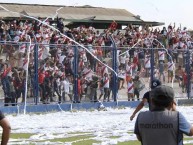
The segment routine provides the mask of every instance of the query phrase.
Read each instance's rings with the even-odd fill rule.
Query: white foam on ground
[[[47,140],[57,138],[63,138],[72,136],[76,136],[78,134],[68,134],[71,133],[76,133],[81,132],[81,135],[94,135],[94,137],[91,136],[91,138],[102,142],[101,145],[113,144],[117,144],[117,142],[122,142],[132,140],[137,140],[136,136],[133,133],[134,125],[136,117],[133,121],[128,120],[130,116],[134,110],[134,108],[118,109],[112,109],[108,108],[107,111],[97,111],[90,112],[92,111],[68,112],[63,112],[65,111],[59,112],[42,114],[38,114],[16,115],[18,116],[12,115],[6,115],[11,124],[12,129],[12,133],[29,133],[36,134],[25,140],[18,139],[17,142],[21,144],[26,144],[43,140]],[[176,108],[186,117],[189,122],[193,123],[193,106],[187,107],[180,106]],[[113,136],[117,136],[117,138],[109,138]],[[10,142],[16,141],[15,138],[14,140],[10,140]],[[47,142],[47,144],[52,144],[54,143]],[[143,111],[148,109],[146,107]],[[191,141],[186,142],[184,143],[192,142]],[[61,144],[58,141],[57,144]],[[65,144],[71,144],[71,142]]]

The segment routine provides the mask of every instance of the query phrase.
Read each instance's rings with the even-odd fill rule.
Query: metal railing
[[[111,42],[113,46],[84,46],[86,47],[90,47],[94,48],[101,47],[103,51],[102,59],[106,59],[109,53],[108,65],[115,71],[110,73],[112,73],[112,89],[111,87],[112,95],[112,101],[117,101],[122,99],[127,100],[127,84],[125,83],[124,85],[126,89],[120,89],[120,81],[126,81],[124,80],[120,80],[119,76],[115,73],[118,73],[118,68],[120,64],[119,58],[122,54],[117,54],[118,50],[121,50],[123,54],[125,52],[129,53],[134,50],[140,51],[143,50],[146,54],[148,50],[150,52],[151,63],[151,68],[149,69],[143,68],[143,64],[138,63],[138,71],[133,75],[140,75],[140,79],[146,86],[146,88],[149,88],[149,81],[155,77],[154,75],[155,67],[153,66],[159,65],[157,54],[159,50],[164,50],[166,53],[166,58],[164,64],[165,69],[164,70],[165,75],[165,79],[162,79],[162,82],[168,85],[171,85],[171,82],[167,83],[166,76],[167,78],[167,61],[171,58],[176,64],[176,69],[180,65],[182,65],[184,72],[184,76],[180,76],[176,79],[174,78],[174,82],[172,82],[172,86],[176,89],[179,94],[177,95],[180,97],[184,96],[188,99],[192,97],[192,72],[191,66],[192,60],[192,49],[184,50],[174,50],[178,53],[171,52],[168,56],[168,49],[162,48],[152,48],[130,47],[132,48],[126,47],[117,47],[112,37],[110,37]],[[26,102],[32,104],[37,104],[41,103],[40,100],[41,96],[40,92],[40,87],[38,81],[39,76],[38,72],[40,68],[40,62],[41,62],[38,58],[40,45],[46,47],[54,47],[55,50],[58,47],[68,48],[68,45],[60,44],[44,44],[33,42],[34,46],[33,53],[34,60],[32,68],[34,71],[29,77],[30,78],[28,84],[30,88],[26,91],[33,97],[25,99],[30,100]],[[80,46],[74,45],[69,46],[73,49],[74,57],[72,65],[73,67],[71,76],[73,77],[72,85],[73,91],[71,95],[72,99],[69,100],[74,103],[78,103],[81,101],[93,101],[87,96],[83,97],[90,94],[79,94],[79,79],[80,74],[79,69],[79,61],[80,53],[79,55]],[[29,46],[29,42],[5,42],[1,41],[0,44],[1,48],[3,48],[3,55],[7,54],[9,56],[10,46],[15,48],[15,51],[19,51],[21,45],[26,43],[26,47]],[[97,76],[98,74],[96,73],[97,69],[96,66],[100,62],[95,62],[92,70],[97,78],[98,83],[101,76]],[[132,61],[135,56],[131,53],[128,61]],[[141,91],[140,97],[141,99],[146,90]],[[97,92],[100,93],[100,87],[97,87]],[[93,59],[92,55],[88,62],[92,60]],[[175,59],[180,59],[180,62],[178,62]],[[99,94],[96,98],[99,99]],[[176,53],[178,56],[175,58]],[[143,62],[145,58],[142,58]],[[174,76],[176,70],[174,70]],[[145,73],[148,73],[147,77]],[[178,88],[178,82],[180,86]],[[52,83],[51,86],[55,86]],[[53,91],[52,93],[53,97],[54,95]],[[161,78],[158,76],[159,80]],[[2,96],[3,98],[7,96]],[[57,103],[59,102],[55,100]],[[182,93],[181,91],[182,88]]]

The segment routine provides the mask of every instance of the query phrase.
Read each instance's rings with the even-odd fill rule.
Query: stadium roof
[[[133,14],[124,9],[105,8],[99,7],[94,7],[86,5],[86,6],[73,7],[71,6],[56,6],[46,5],[26,4],[20,4],[0,3],[0,7],[1,6],[9,10],[20,13],[20,14],[12,13],[6,11],[1,8],[0,9],[0,17],[5,18],[21,17],[22,15],[21,14],[23,14],[36,17],[44,18],[48,17],[52,18],[56,13],[56,10],[59,9],[58,12],[58,16],[64,19],[64,21],[69,22],[85,22],[100,23],[104,22],[106,23],[110,23],[114,20],[119,23],[123,24],[127,24],[131,23],[135,25],[139,25],[148,24],[154,26],[164,25],[164,23],[156,22],[149,22],[141,20],[140,17]],[[58,8],[63,7],[60,9]]]

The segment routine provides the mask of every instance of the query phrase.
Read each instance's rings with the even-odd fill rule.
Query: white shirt
[[[108,75],[108,70],[106,66],[103,66],[101,70],[101,75],[103,76],[106,72]]]
[[[83,77],[87,78],[91,78],[93,74],[93,71],[91,69],[85,68],[83,70],[83,75],[86,75]]]
[[[134,89],[133,82],[128,82],[127,89],[128,89],[128,93],[134,93]]]
[[[18,42],[20,39],[20,37],[19,36],[15,36],[14,38],[14,42]]]
[[[26,48],[26,44],[24,43],[20,45],[19,48],[19,52],[24,53],[25,53]]]
[[[43,53],[42,58],[45,59],[50,56],[52,55],[49,53],[49,46],[47,45],[43,45],[45,46],[43,50]]]
[[[174,43],[173,45],[173,49],[177,49],[179,45],[179,43]]]
[[[159,51],[158,50],[159,60],[165,60],[165,52],[163,51]]]
[[[134,51],[134,57],[138,58],[138,52],[136,51]]]
[[[61,65],[66,56],[64,55],[60,55],[59,58],[59,63],[61,63]]]
[[[120,58],[120,63],[125,64],[126,62],[126,56],[124,55],[123,54]]]
[[[61,82],[60,83],[60,78],[57,78],[56,81],[57,87],[59,87]]]
[[[154,70],[154,77],[157,78],[159,77],[159,71],[156,67]],[[150,72],[151,74],[151,71]]]
[[[87,62],[87,58],[85,52],[82,56],[83,61],[86,62]]]
[[[124,79],[126,77],[126,73],[125,70],[119,70],[118,73],[118,77]]]
[[[64,90],[65,93],[69,94],[70,92],[70,82],[68,80],[64,80],[62,81],[61,82],[61,89]]]
[[[171,62],[166,63],[168,64],[168,71],[173,71],[174,69],[175,64]]]
[[[104,77],[103,79],[104,85],[103,87],[105,88],[109,88],[109,78],[108,77]]]
[[[151,67],[150,58],[149,57],[145,57],[145,68],[150,68]]]
[[[132,75],[132,66],[128,65],[127,64],[126,69],[127,73],[130,73],[131,77]]]

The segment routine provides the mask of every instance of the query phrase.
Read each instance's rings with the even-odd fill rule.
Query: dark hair
[[[157,97],[162,99],[159,100],[159,101],[153,98],[152,99],[153,104],[157,107],[161,108],[165,108],[169,107],[171,103],[173,100],[172,100],[165,96],[161,95]],[[160,101],[161,100],[163,101]]]
[[[152,102],[155,106],[155,108],[163,109],[169,107],[170,105],[174,100],[175,93],[174,92],[173,88],[168,86],[162,85],[157,87],[153,90],[152,90],[151,94]]]
[[[4,63],[4,66],[5,64],[8,68],[8,63]]]

